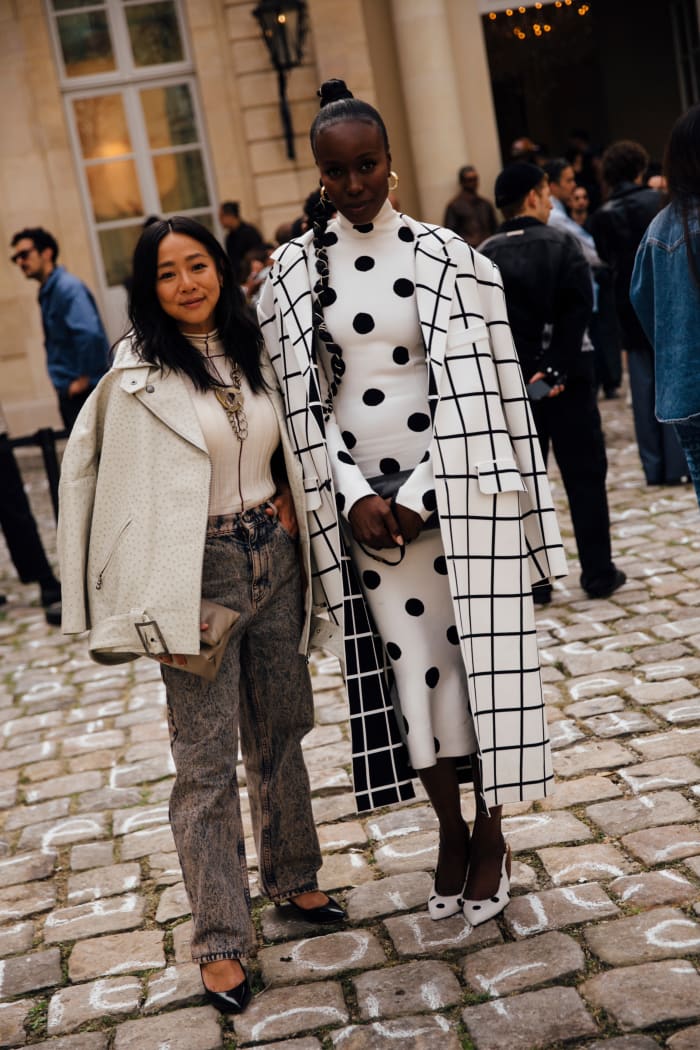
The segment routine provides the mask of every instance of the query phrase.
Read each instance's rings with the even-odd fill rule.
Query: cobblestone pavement
[[[203,1003],[198,972],[188,957],[189,915],[166,813],[172,775],[158,666],[145,660],[112,670],[89,663],[83,640],[68,641],[44,623],[35,588],[18,585],[3,546],[0,556],[0,588],[10,599],[0,618],[0,986],[0,1046],[87,1050],[230,1050],[235,1047],[295,1050],[521,1050],[570,1046],[597,1050],[688,1050],[700,1048],[700,767],[700,519],[691,487],[647,488],[642,484],[628,409],[623,400],[602,403],[611,461],[610,490],[615,556],[630,582],[608,601],[587,601],[577,584],[577,565],[538,618],[558,790],[547,802],[508,807],[505,828],[514,853],[514,899],[502,917],[472,931],[460,917],[431,923],[425,907],[436,850],[435,820],[422,795],[413,804],[357,818],[350,789],[346,712],[337,665],[332,658],[313,662],[318,721],[305,743],[324,858],[320,884],[344,900],[351,920],[333,933],[311,929],[255,897],[261,951],[250,969],[257,994],[244,1016],[225,1020]],[[54,549],[52,516],[38,460],[27,454],[20,460],[48,547]],[[569,549],[574,548],[557,475],[554,482]]]

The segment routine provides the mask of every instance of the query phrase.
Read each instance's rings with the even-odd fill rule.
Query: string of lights
[[[591,4],[577,0],[555,0],[549,4],[537,1],[534,5],[509,7],[499,12],[492,11],[487,14],[487,21],[495,30],[499,30],[520,40],[543,38],[555,31],[559,22],[562,17],[570,18],[573,14],[583,18],[591,12]]]

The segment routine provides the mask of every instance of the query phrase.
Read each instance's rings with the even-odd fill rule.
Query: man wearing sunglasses
[[[70,431],[83,404],[103,374],[107,371],[108,341],[92,295],[84,283],[57,263],[58,245],[54,237],[41,227],[22,229],[13,235],[11,260],[21,269],[25,277],[39,282],[39,304],[41,308],[49,375],[58,395],[59,407],[65,428]]]

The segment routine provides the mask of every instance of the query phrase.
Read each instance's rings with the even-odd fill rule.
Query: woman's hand
[[[271,501],[276,509],[276,514],[279,519],[281,525],[288,534],[295,540],[298,536],[299,532],[297,519],[293,500],[290,487],[287,485],[279,485],[276,494]],[[272,507],[268,507],[265,512],[270,516],[275,516],[275,511]]]
[[[407,543],[414,541],[423,529],[423,520],[419,514],[411,509],[395,502],[393,506],[393,511],[399,525],[401,533]]]
[[[187,664],[187,656],[183,654],[164,654],[156,656],[156,659],[160,662],[170,665],[176,664],[184,668]],[[209,625],[206,621],[200,624],[200,631],[203,632],[207,630]]]
[[[359,542],[374,549],[382,549],[405,545],[402,530],[393,513],[390,502],[377,495],[364,496],[352,506],[348,516],[354,538]]]

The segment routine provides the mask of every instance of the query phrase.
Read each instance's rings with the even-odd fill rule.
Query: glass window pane
[[[87,7],[94,7],[103,6],[105,5],[98,0],[53,0],[53,7],[55,11],[64,11],[69,9],[73,9]]]
[[[151,148],[155,149],[198,141],[197,132],[191,94],[188,84],[180,84],[154,88],[141,91],[142,104]]]
[[[199,149],[186,152],[152,157],[162,210],[171,213],[210,205],[201,155]]]
[[[107,282],[108,286],[126,285],[128,290],[132,271],[132,261],[134,249],[142,230],[142,224],[108,230],[100,230],[98,234]]]
[[[93,11],[62,16],[56,19],[66,73],[70,77],[82,76],[115,70],[115,63],[106,11]]]
[[[95,219],[98,222],[139,216],[143,215],[143,209],[135,165],[132,160],[122,160],[88,166],[86,172]]]
[[[174,3],[170,0],[164,2],[146,3],[125,8],[133,56],[135,65],[140,67],[182,61],[184,55]]]
[[[216,228],[215,230],[213,213],[209,212],[192,214],[190,217],[204,225],[210,232],[216,236],[219,236]]]
[[[111,94],[76,100],[73,102],[75,117],[84,159],[92,159],[104,157],[114,157],[132,152],[131,139],[127,125],[122,96],[118,94]]]

